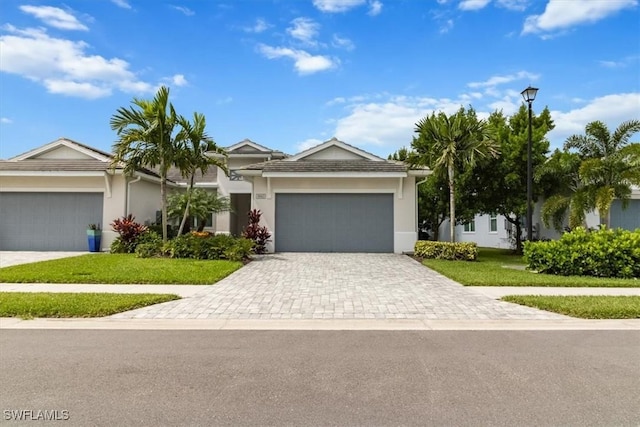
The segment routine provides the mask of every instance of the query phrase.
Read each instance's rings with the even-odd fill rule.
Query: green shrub
[[[568,233],[563,234],[559,240],[547,242],[524,242],[524,259],[530,269],[543,273],[567,276],[571,275],[584,276],[628,278],[640,278],[640,229],[633,231],[618,229],[613,230],[604,228],[596,231],[589,231],[579,227]]]
[[[169,251],[172,257],[179,258],[205,259],[214,260],[224,259],[234,261],[240,261],[250,257],[253,246],[253,242],[245,238],[238,238],[225,234],[215,235],[204,232],[194,232],[179,236],[169,242],[170,246]]]
[[[476,261],[478,252],[477,245],[475,242],[468,242],[456,243],[432,241],[417,241],[414,248],[414,254],[418,257],[451,260],[457,260]]]

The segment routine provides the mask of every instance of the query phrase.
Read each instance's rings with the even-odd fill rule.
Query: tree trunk
[[[522,242],[521,235],[522,231],[520,219],[520,216],[518,215],[515,216],[515,220],[511,218],[509,214],[503,214],[506,220],[515,226],[515,250],[517,254],[522,254]]]
[[[185,209],[181,223],[179,228],[178,235],[182,235],[183,231],[189,215],[190,204],[191,200],[193,187],[194,183],[194,174],[192,174],[190,180],[190,184],[188,188],[187,201]]]
[[[455,242],[455,197],[454,170],[453,165],[449,163],[448,168],[449,189],[450,203],[450,240],[452,243]]]
[[[160,165],[160,175],[161,173],[160,181],[161,205],[162,231],[163,243],[167,243],[167,205],[166,182],[166,177],[167,173],[164,161],[162,161]]]

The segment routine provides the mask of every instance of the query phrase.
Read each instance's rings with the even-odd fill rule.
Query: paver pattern
[[[408,319],[565,319],[569,317],[499,301],[477,293],[423,266],[408,256],[396,254],[279,253],[261,257],[214,285],[203,287],[202,291],[191,297],[114,315],[113,318],[208,319]]]

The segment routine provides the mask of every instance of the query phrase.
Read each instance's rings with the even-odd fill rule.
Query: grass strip
[[[0,317],[17,317],[28,319],[39,317],[52,318],[79,318],[102,317],[151,305],[180,299],[178,295],[168,294],[122,294],[100,293],[37,293],[15,292],[0,292]]]
[[[223,260],[203,260],[160,258],[138,258],[131,254],[108,254],[99,253],[6,267],[0,269],[0,282],[11,283],[76,283],[99,284],[212,284],[222,279],[242,267],[242,263]]]
[[[477,260],[473,262],[430,259],[423,260],[424,265],[466,286],[531,286],[554,287],[640,287],[640,280],[636,279],[602,278],[579,276],[560,276],[545,274],[540,274],[525,270],[525,264],[520,256],[514,254],[508,250],[502,249],[480,248]]]
[[[500,298],[505,301],[579,318],[590,319],[635,319],[640,318],[640,296],[551,296],[529,295],[511,295]]]

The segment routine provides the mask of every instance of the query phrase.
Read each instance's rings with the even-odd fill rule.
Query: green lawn
[[[525,265],[520,256],[514,255],[511,251],[503,249],[479,248],[478,260],[474,262],[427,259],[423,260],[423,264],[464,285],[471,286],[525,286],[566,287],[640,287],[640,279],[615,279],[574,276],[559,276],[534,273],[523,269]]]
[[[528,295],[510,295],[502,298],[503,301],[515,303],[580,318],[595,319],[635,319],[640,318],[640,296],[550,296]]]
[[[0,268],[0,282],[21,283],[63,283],[136,284],[212,284],[227,276],[241,267],[243,263],[220,260],[201,260],[158,258],[137,258],[132,254],[89,254],[80,256]]]
[[[81,318],[106,316],[159,303],[180,299],[177,295],[165,294],[119,294],[97,293],[33,293],[11,292],[0,292],[0,317],[17,317],[28,319],[37,317],[58,318],[66,318],[77,317]]]

